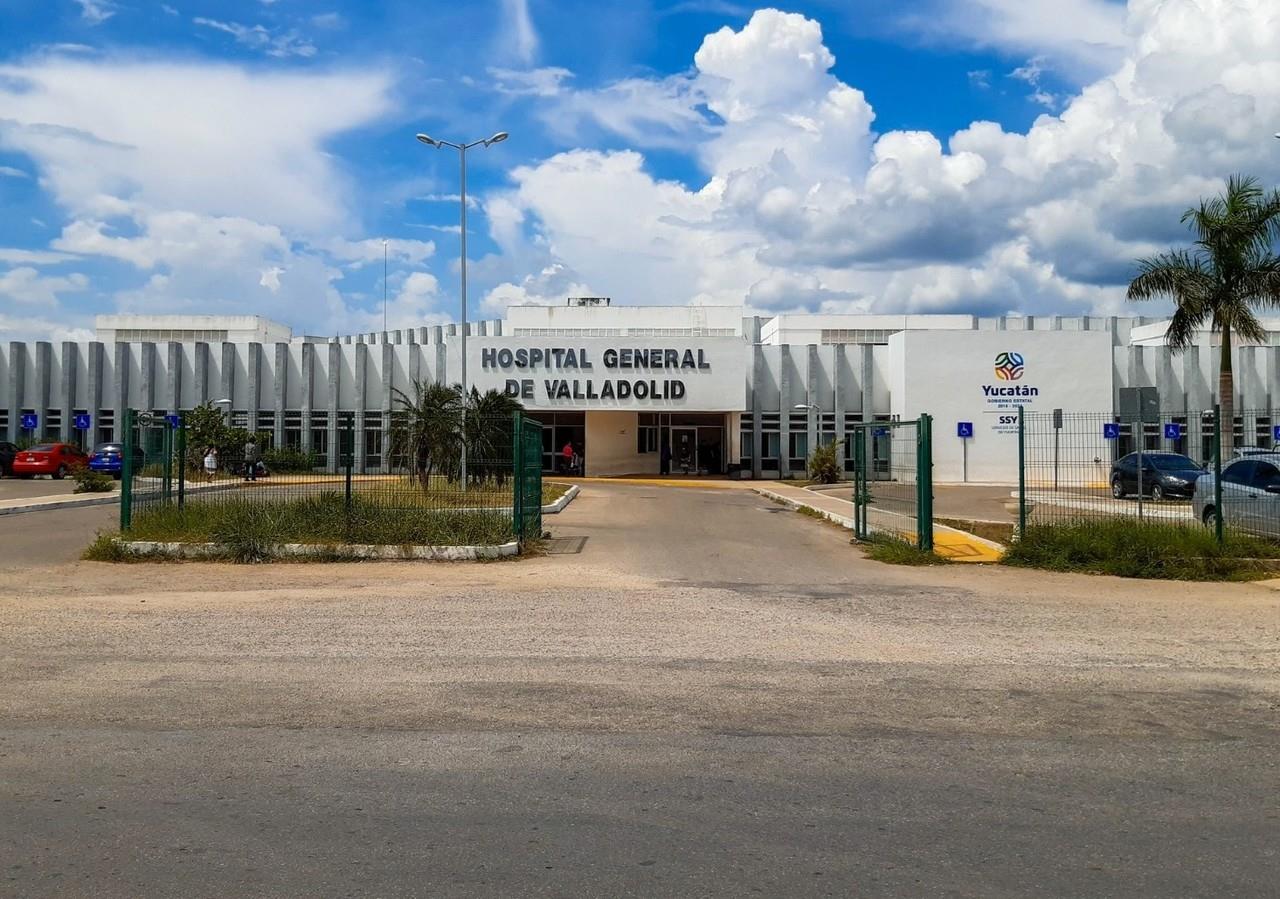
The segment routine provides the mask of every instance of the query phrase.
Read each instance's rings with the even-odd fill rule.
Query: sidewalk
[[[791,505],[804,507],[817,511],[832,521],[852,530],[854,510],[852,499],[842,499],[830,493],[788,485],[784,482],[770,482],[767,486],[755,481],[754,488],[764,496],[778,498]],[[933,531],[935,553],[940,557],[956,562],[998,562],[1003,555],[1003,548],[997,544],[959,530],[935,523]],[[914,540],[914,522],[909,518],[872,509],[870,517],[877,520],[869,522],[874,530],[894,533],[906,539]]]
[[[35,497],[24,497],[0,500],[0,515],[14,514],[37,511],[44,511],[63,508],[104,505],[118,503],[120,499],[119,490],[108,493],[65,495],[50,495]]]

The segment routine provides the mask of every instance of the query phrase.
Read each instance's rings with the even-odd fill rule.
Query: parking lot
[[[71,479],[55,480],[45,475],[28,479],[5,477],[0,479],[0,503],[10,500],[27,499],[50,496],[68,496],[73,494],[76,484]]]

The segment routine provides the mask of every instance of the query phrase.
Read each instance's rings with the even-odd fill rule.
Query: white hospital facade
[[[658,474],[667,445],[676,470],[683,458],[699,470],[754,478],[803,477],[809,451],[821,442],[842,440],[850,469],[853,443],[844,439],[857,424],[934,415],[935,481],[1008,483],[1016,474],[1016,430],[1008,422],[1019,404],[1036,411],[1115,412],[1122,387],[1155,387],[1166,421],[1182,424],[1183,439],[1168,440],[1159,421],[1145,425],[1146,449],[1173,448],[1199,457],[1207,443],[1200,421],[1216,394],[1219,348],[1209,333],[1187,352],[1173,353],[1164,342],[1164,320],[1116,317],[823,314],[745,315],[742,306],[617,306],[568,303],[564,306],[512,306],[505,319],[470,323],[467,341],[467,382],[513,393],[545,427],[544,462],[549,471],[567,442],[583,453],[587,475]],[[411,393],[414,380],[457,383],[462,377],[461,332],[454,324],[327,338],[295,337],[288,328],[254,316],[102,316],[94,342],[0,342],[0,438],[96,443],[116,438],[126,408],[174,415],[206,401],[229,399],[231,423],[268,432],[272,443],[314,453],[326,468],[335,466],[338,429],[355,428],[355,466],[362,471],[384,470],[396,389]],[[1280,322],[1270,322],[1269,344],[1235,348],[1237,444],[1272,446],[1280,395]],[[1098,446],[1109,457],[1133,449],[1137,436],[1126,423],[1119,439]],[[957,437],[960,423],[972,424],[972,438]]]

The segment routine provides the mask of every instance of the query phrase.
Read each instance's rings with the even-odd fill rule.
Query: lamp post
[[[506,140],[510,135],[504,131],[500,131],[488,138],[463,144],[435,139],[423,133],[418,133],[415,138],[422,143],[437,149],[447,147],[458,150],[460,163],[460,246],[461,314],[461,366],[462,406],[461,474],[463,491],[467,489],[466,407],[467,399],[467,354],[466,350],[468,301],[467,296],[467,244],[466,151],[477,146],[487,147]]]

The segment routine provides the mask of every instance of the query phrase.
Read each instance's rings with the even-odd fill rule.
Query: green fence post
[[[933,510],[932,469],[932,417],[924,413],[918,421],[917,486],[917,545],[922,551],[933,552],[933,527],[932,522]]]
[[[1026,530],[1026,487],[1025,470],[1026,466],[1025,453],[1025,406],[1018,406],[1018,536],[1021,540]]]
[[[1215,500],[1215,534],[1218,544],[1222,545],[1225,540],[1225,528],[1222,495],[1222,433],[1221,408],[1219,404],[1215,404],[1213,409],[1214,421],[1214,431],[1213,440],[1214,448]]]
[[[523,523],[523,511],[524,481],[523,460],[525,449],[525,439],[522,413],[517,411],[513,413],[513,433],[512,480],[513,490],[512,517],[513,531],[518,541],[523,542],[525,537]]]
[[[120,528],[122,532],[129,530],[131,523],[133,485],[132,481],[133,471],[133,454],[134,450],[133,429],[134,411],[129,408],[124,411],[122,426],[123,440],[123,456],[121,464],[121,483]]]
[[[177,437],[177,447],[178,490],[177,497],[179,510],[184,508],[185,496],[185,473],[186,451],[186,431],[185,422],[180,422]]]
[[[161,433],[161,451],[163,459],[162,476],[162,501],[167,504],[172,499],[172,471],[173,437],[172,431],[166,419],[164,427]]]

